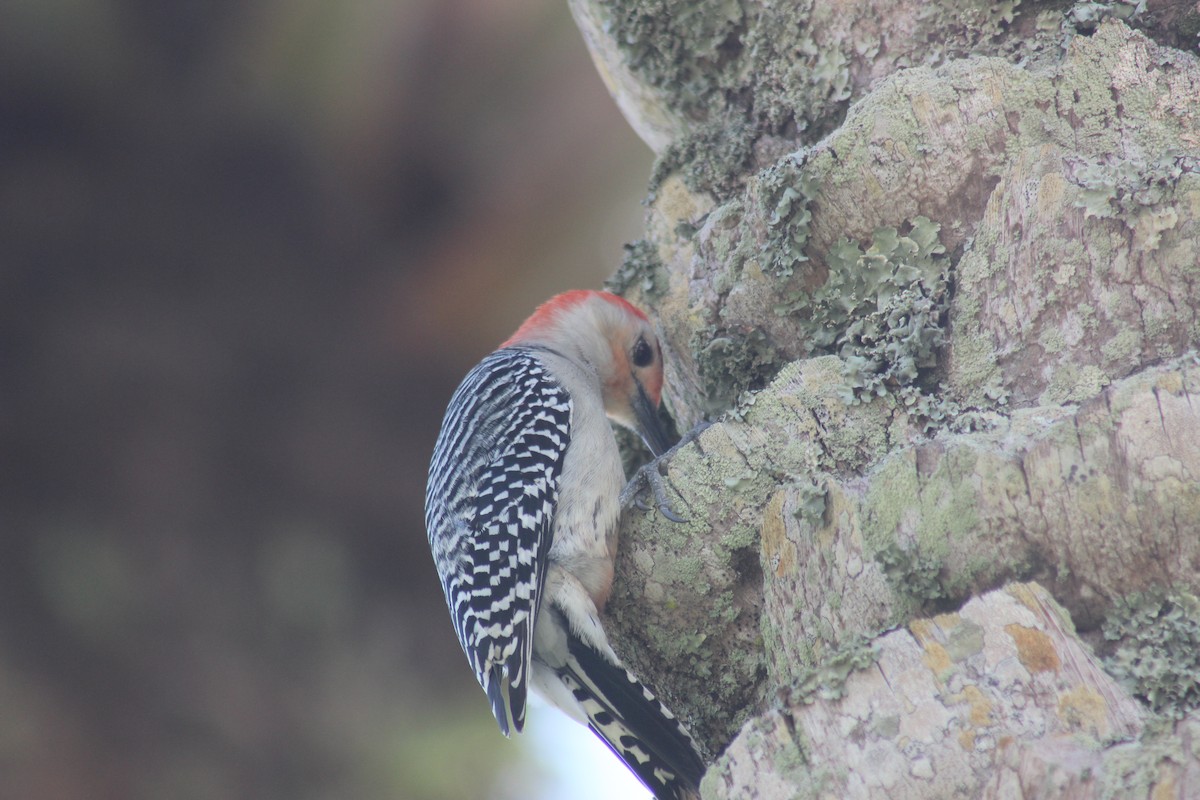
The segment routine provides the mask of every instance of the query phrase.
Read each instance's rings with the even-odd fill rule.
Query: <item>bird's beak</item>
[[[670,448],[671,444],[659,421],[657,408],[650,400],[646,394],[640,382],[635,380],[637,391],[632,405],[637,427],[637,431],[654,456],[660,456]]]

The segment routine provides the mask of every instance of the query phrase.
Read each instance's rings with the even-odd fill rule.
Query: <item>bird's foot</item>
[[[684,436],[670,449],[638,469],[621,493],[620,500],[622,511],[628,511],[632,506],[644,511],[650,510],[651,506],[646,503],[643,496],[648,488],[654,499],[654,507],[667,519],[677,523],[688,521],[673,510],[667,497],[666,482],[667,468],[670,460],[683,447],[696,441],[700,434],[713,424],[709,422],[701,422]]]

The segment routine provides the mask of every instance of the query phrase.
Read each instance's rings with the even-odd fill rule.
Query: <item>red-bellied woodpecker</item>
[[[611,590],[624,479],[622,463],[608,418],[638,431],[656,456],[668,448],[656,415],[663,383],[662,350],[646,316],[626,301],[604,291],[573,291],[556,296],[536,310],[504,344],[470,371],[451,399],[432,458],[426,497],[426,521],[431,549],[458,637],[504,735],[523,728],[529,687],[600,736],[658,798],[694,797],[705,767],[687,730],[615,656],[598,618]]]

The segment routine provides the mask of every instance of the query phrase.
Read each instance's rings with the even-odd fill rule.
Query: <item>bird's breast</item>
[[[620,513],[619,495],[624,484],[623,466],[611,427],[606,418],[600,417],[600,425],[572,426],[573,445],[565,459],[554,525],[554,537],[550,552],[550,561],[577,577],[598,607],[602,607],[611,587]]]

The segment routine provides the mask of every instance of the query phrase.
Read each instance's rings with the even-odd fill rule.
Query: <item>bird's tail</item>
[[[705,771],[705,765],[690,734],[674,716],[634,674],[575,636],[569,636],[567,663],[558,674],[587,714],[590,727],[659,800],[688,800],[699,797],[699,783]]]

